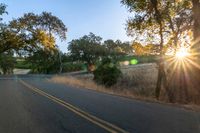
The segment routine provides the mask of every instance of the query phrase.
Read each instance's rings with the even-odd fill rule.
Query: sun
[[[180,48],[176,51],[176,52],[175,56],[180,59],[184,58],[190,55],[189,54],[189,53],[187,48],[183,47],[182,47]]]

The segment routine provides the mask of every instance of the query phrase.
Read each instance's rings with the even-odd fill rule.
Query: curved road
[[[46,80],[47,76],[34,76],[28,75],[26,76],[18,76],[0,77],[0,133],[107,133],[111,132],[116,133],[123,133],[127,132],[134,133],[200,133],[200,112],[195,112],[172,106],[170,106],[154,103],[144,102],[101,93],[90,90],[73,88],[73,87],[52,83]]]

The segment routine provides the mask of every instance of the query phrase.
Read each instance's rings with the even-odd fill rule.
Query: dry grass
[[[148,64],[146,65],[139,65],[131,67],[122,68],[122,71],[123,75],[119,80],[117,84],[110,88],[107,88],[103,86],[99,85],[98,85],[91,79],[94,78],[90,75],[91,76],[78,76],[74,77],[70,76],[55,76],[49,80],[52,81],[50,82],[65,84],[70,86],[74,86],[80,88],[84,88],[97,91],[126,97],[153,101],[155,100],[153,96],[154,89],[155,87],[157,72],[156,65],[154,64]]]
[[[133,97],[133,93],[132,95],[129,91],[123,90],[117,90],[113,88],[107,88],[103,86],[99,85],[97,85],[94,81],[89,78],[77,78],[69,76],[55,76],[51,78],[50,81],[51,82],[64,84],[70,86],[76,87],[79,88],[83,88],[97,91],[106,93],[111,94],[120,95],[122,96]]]
[[[70,76],[55,76],[50,79],[50,82],[58,83],[79,88],[81,88],[93,90],[109,94],[112,94],[125,97],[137,99],[145,101],[156,102],[162,103],[166,103],[168,102],[164,96],[165,94],[162,95],[162,97],[161,101],[159,101],[155,100],[154,95],[154,90],[156,85],[157,73],[158,73],[156,64],[142,64],[144,65],[139,65],[135,66],[122,68],[122,71],[123,75],[119,80],[117,84],[110,88],[107,88],[103,86],[99,85],[98,85],[92,80],[94,76],[90,75],[86,75],[82,76],[82,75],[74,77]],[[173,105],[177,106],[196,111],[200,111],[200,107],[197,105],[191,103],[191,104],[184,105],[176,104],[174,103]]]
[[[132,92],[136,95],[138,96],[153,97],[154,95],[154,90],[156,86],[157,74],[158,72],[156,66],[157,68],[157,65],[152,63],[148,63],[150,64],[145,64],[133,66],[131,66],[123,68],[122,69],[123,76],[121,77],[116,85],[116,87],[122,88],[126,90],[128,90]]]

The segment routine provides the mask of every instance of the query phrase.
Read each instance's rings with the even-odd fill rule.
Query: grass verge
[[[122,71],[123,75],[119,80],[117,84],[109,88],[96,84],[92,79],[93,79],[91,75],[79,76],[73,77],[75,76],[55,76],[50,79],[50,82],[65,84],[66,85],[81,88],[93,90],[100,92],[102,92],[108,94],[120,96],[128,98],[140,100],[144,101],[160,103],[169,105],[176,106],[195,111],[200,111],[200,106],[192,103],[184,105],[183,104],[175,103],[172,104],[167,101],[163,92],[161,98],[159,101],[155,99],[154,94],[155,84],[156,86],[157,71],[156,64],[149,64],[147,65],[139,65],[135,67],[127,68],[123,68]]]

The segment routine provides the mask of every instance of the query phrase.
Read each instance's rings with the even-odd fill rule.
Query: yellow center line
[[[94,124],[97,125],[102,128],[108,131],[108,132],[115,133],[129,133],[123,129],[120,128],[106,121],[99,118],[88,113],[84,111],[79,108],[76,107],[71,104],[57,98],[37,88],[32,86],[24,81],[20,79],[19,81],[25,86],[35,92],[47,98],[64,107],[68,109],[73,112],[89,121]]]

